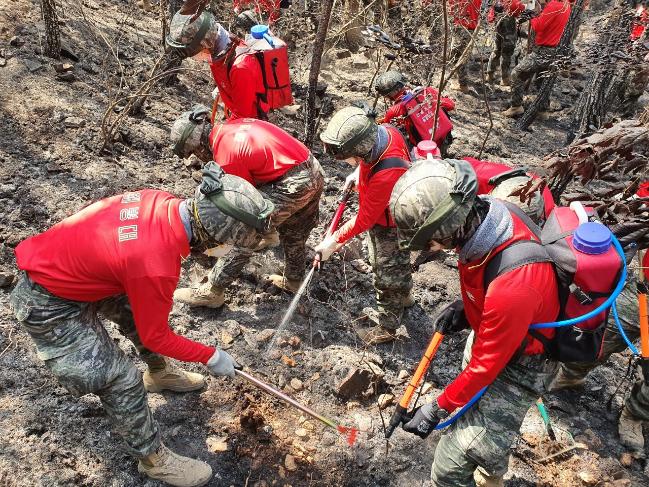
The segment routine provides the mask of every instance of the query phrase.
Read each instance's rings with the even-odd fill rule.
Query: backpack
[[[430,139],[433,132],[433,122],[435,118],[435,105],[436,99],[427,98],[423,88],[416,88],[412,93],[407,95],[403,105],[406,109],[406,125],[415,129],[416,135],[414,143]],[[448,115],[441,106],[438,113],[437,130],[435,133],[435,139],[439,146],[451,132],[453,125]]]
[[[410,165],[408,162],[398,157],[390,157],[379,161],[375,164],[372,167],[369,174],[368,181],[377,173],[381,171],[393,168],[399,168],[397,167],[408,169]],[[390,222],[389,204],[385,209],[384,212],[386,223]]]
[[[518,241],[503,249],[490,260],[485,270],[485,289],[496,277],[529,263],[550,262],[554,264],[558,285],[560,309],[558,320],[566,320],[580,317],[600,306],[613,292],[619,280],[624,265],[616,250],[611,244],[611,232],[602,224],[588,221],[586,209],[579,203],[570,207],[555,207],[541,229],[517,206],[508,202],[503,202],[541,241]],[[555,327],[555,338],[549,339],[534,329],[536,325],[531,325],[529,334],[544,344],[546,354],[551,358],[563,362],[591,362],[600,359],[606,325],[609,315],[610,307],[589,319],[572,325]]]
[[[287,45],[279,38],[266,34],[263,38],[257,39],[250,37],[246,39],[246,46],[237,49],[237,57],[241,55],[253,55],[259,64],[261,69],[264,93],[258,95],[262,102],[268,105],[269,109],[275,109],[293,104],[289,67]]]

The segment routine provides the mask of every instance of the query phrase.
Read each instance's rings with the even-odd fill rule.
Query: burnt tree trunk
[[[309,82],[307,94],[307,101],[305,113],[305,144],[310,147],[313,143],[318,123],[319,118],[316,113],[316,91],[321,65],[321,61],[329,25],[334,0],[323,0],[321,7],[322,8],[314,43],[310,70],[309,75]]]
[[[612,104],[614,97],[618,91],[623,80],[619,73],[630,66],[620,66],[619,52],[625,50],[623,46],[628,45],[628,41],[631,17],[623,3],[620,1],[612,13],[609,24],[604,31],[600,32],[598,40],[591,49],[589,53],[589,58],[598,61],[594,69],[591,73],[574,109],[568,136],[568,142],[572,141],[596,130],[603,125]]]
[[[344,7],[343,24],[349,23],[346,28],[344,33],[345,43],[350,51],[355,52],[359,50],[364,44],[364,38],[362,32],[362,20],[360,16],[361,8],[361,4],[360,0],[345,0]],[[323,2],[323,6],[324,8],[327,2]]]
[[[58,16],[56,10],[56,5],[55,0],[42,0],[41,4],[46,33],[45,54],[49,57],[56,59],[60,58],[61,49],[60,36],[60,31],[58,23]]]
[[[551,72],[545,79],[537,96],[534,101],[528,108],[516,124],[517,129],[523,130],[527,129],[535,119],[541,107],[545,105],[550,96],[557,77],[558,66],[569,60],[571,47],[575,32],[579,25],[583,7],[585,0],[576,0],[573,5],[570,17],[562,35],[551,64]]]

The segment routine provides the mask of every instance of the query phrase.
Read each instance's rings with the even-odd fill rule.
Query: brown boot
[[[178,288],[174,293],[174,300],[188,305],[194,307],[199,307],[218,308],[224,305],[224,290],[219,288],[213,288],[209,283],[196,288]]]
[[[355,329],[357,334],[366,345],[374,345],[391,342],[396,338],[396,330],[388,329],[378,325],[370,327],[359,327]]]
[[[271,282],[275,286],[279,288],[288,292],[293,293],[297,292],[301,284],[301,281],[288,279],[281,275],[277,274],[272,274],[267,276],[267,280]]]
[[[642,420],[635,418],[625,406],[622,411],[618,424],[618,430],[621,444],[625,446],[630,450],[637,452],[644,452],[644,438],[642,424]]]
[[[155,372],[146,371],[143,376],[144,385],[147,392],[160,392],[163,390],[169,390],[175,392],[186,392],[198,390],[204,387],[205,383],[205,379],[201,374],[185,371],[176,366],[171,362],[166,360],[165,368],[161,371]]]
[[[502,115],[509,118],[513,118],[522,115],[524,112],[524,108],[521,106],[513,106],[508,109],[502,112]]]
[[[494,476],[490,475],[479,466],[474,472],[474,480],[477,487],[504,487],[504,480],[502,476]]]
[[[569,377],[565,372],[562,365],[559,370],[551,381],[547,388],[548,392],[554,392],[566,389],[574,389],[579,388],[583,386],[585,382],[585,377]]]
[[[161,444],[157,451],[141,459],[138,464],[138,471],[145,474],[152,479],[159,480],[176,487],[197,487],[205,485],[212,478],[212,469],[207,463],[178,455],[174,453],[162,444]]]

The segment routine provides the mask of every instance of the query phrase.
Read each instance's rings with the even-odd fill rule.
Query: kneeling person
[[[193,153],[204,161],[215,160],[226,173],[239,176],[257,187],[276,206],[270,220],[279,233],[279,240],[283,246],[285,266],[283,275],[275,274],[268,277],[274,285],[295,293],[303,277],[306,265],[306,240],[318,221],[319,200],[324,186],[324,177],[319,163],[305,145],[280,128],[270,123],[254,119],[238,119],[222,124],[211,125],[207,120],[207,107],[198,107],[191,112],[187,112],[174,124],[171,135],[175,153],[181,157],[186,157]],[[181,288],[176,291],[175,298],[184,303],[196,306],[219,307],[224,304],[224,291],[239,275],[253,253],[252,249],[234,248],[218,261],[210,273],[206,284],[197,288]],[[271,245],[273,233],[265,236],[263,247]]]
[[[179,278],[181,262],[193,250],[227,243],[255,246],[261,238],[256,229],[220,210],[213,201],[215,193],[260,226],[265,225],[263,215],[271,204],[243,179],[223,174],[215,164],[212,171],[206,170],[203,182],[192,199],[182,200],[162,191],[144,190],[119,195],[96,202],[44,232],[20,243],[16,249],[16,261],[22,272],[9,300],[15,316],[34,341],[40,358],[64,387],[75,396],[93,393],[99,396],[107,415],[124,442],[128,453],[139,459],[138,470],[152,478],[162,480],[174,486],[202,486],[211,478],[212,472],[208,464],[177,455],[162,445],[158,427],[147,404],[146,390],[157,391],[164,389],[187,391],[201,388],[205,382],[201,375],[185,372],[171,365],[165,357],[205,364],[212,375],[234,377],[236,363],[230,355],[220,349],[193,341],[175,334],[168,325],[168,317],[173,305],[173,293]],[[149,368],[144,377],[113,340],[97,317],[98,313],[115,322],[122,333],[130,339]]]

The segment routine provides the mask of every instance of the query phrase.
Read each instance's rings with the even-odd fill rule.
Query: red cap
[[[416,159],[426,159],[429,154],[434,158],[441,159],[441,152],[438,146],[434,141],[430,140],[421,140],[417,145],[415,149],[415,153]]]

